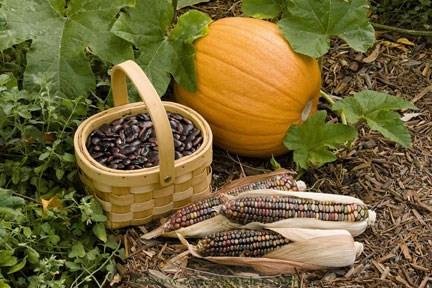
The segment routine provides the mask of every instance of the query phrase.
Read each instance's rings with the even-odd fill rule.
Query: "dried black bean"
[[[128,155],[136,151],[137,150],[137,146],[126,146],[125,148],[121,149],[121,152],[126,155]]]
[[[91,139],[91,143],[94,145],[97,145],[101,140],[99,137],[95,136]]]
[[[174,144],[176,148],[180,147],[182,144],[182,142],[178,140],[174,139]]]
[[[155,166],[159,164],[159,152],[155,130],[149,114],[147,113],[142,113],[137,115],[127,115],[108,124],[104,124],[100,127],[91,133],[86,142],[86,146],[90,154],[96,161],[113,169],[129,170],[146,168]],[[176,113],[168,112],[168,117],[173,134],[175,150],[175,160],[193,154],[199,147],[202,143],[202,138],[201,131],[194,126],[193,122]]]

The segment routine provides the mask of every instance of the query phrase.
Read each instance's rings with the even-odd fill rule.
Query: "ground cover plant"
[[[272,158],[273,167],[280,165],[301,171],[306,181],[317,190],[358,196],[376,209],[380,217],[376,228],[362,236],[367,245],[364,255],[351,269],[298,275],[299,282],[324,287],[349,285],[427,287],[430,275],[430,250],[432,201],[430,191],[432,184],[430,152],[432,127],[430,95],[432,52],[425,39],[380,32],[376,35],[368,17],[367,0],[344,1],[259,0],[229,1],[173,1],[167,0],[65,1],[40,0],[22,1],[0,0],[0,283],[0,287],[101,287],[122,281],[126,287],[143,284],[168,285],[174,281],[167,275],[182,269],[165,267],[166,261],[184,250],[173,242],[141,241],[139,228],[110,232],[105,229],[103,211],[95,199],[85,194],[77,176],[72,139],[74,131],[83,119],[110,106],[109,80],[110,66],[128,59],[135,59],[149,76],[160,95],[169,95],[171,80],[193,91],[197,86],[194,69],[194,41],[205,36],[212,20],[227,16],[246,15],[275,22],[298,53],[320,58],[322,73],[322,99],[317,113],[302,124],[289,128],[284,144],[294,155]],[[272,166],[269,160],[242,159],[222,151],[216,151],[214,165],[214,182],[216,186],[240,175],[268,171]],[[400,1],[373,3],[373,22],[397,24],[409,29],[429,29],[424,11],[430,5],[423,0],[405,15],[423,15],[411,26],[409,16],[396,23],[387,15]],[[208,272],[215,267],[197,259],[176,278],[176,285],[193,285],[193,280],[209,286],[208,278],[219,277]],[[286,284],[297,279],[269,278],[243,279],[239,277],[224,281],[249,285]],[[414,6],[407,2],[397,6],[404,9]],[[217,266],[221,274],[231,272]]]

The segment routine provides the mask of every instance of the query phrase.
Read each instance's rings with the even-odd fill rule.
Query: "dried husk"
[[[270,223],[253,222],[238,227],[252,229],[275,228],[300,228],[323,229],[342,229],[350,232],[352,236],[357,236],[363,233],[367,227],[374,224],[376,219],[376,214],[373,210],[368,210],[368,218],[362,221],[353,222],[347,221],[327,221],[309,218],[290,218]],[[323,201],[331,201],[336,203],[365,205],[364,202],[357,198],[349,196],[310,192],[295,192],[292,196],[314,200]],[[243,193],[231,199],[239,199],[249,197],[267,195],[273,195],[275,196],[280,195],[285,196],[287,195],[276,190],[266,189],[264,190],[256,190]],[[219,209],[222,207],[216,207]]]
[[[177,235],[181,242],[188,247],[189,252],[196,257],[220,264],[236,266],[247,266],[253,268],[263,274],[268,275],[273,275],[331,268],[349,266],[354,264],[355,260],[363,251],[363,244],[356,242],[348,232],[344,230],[325,230],[294,228],[272,228],[271,230],[282,235],[293,242],[271,252],[262,257],[220,257],[214,256],[208,257],[204,257],[199,254],[196,247],[188,243],[182,235]]]
[[[189,226],[172,231],[167,230],[164,224],[153,230],[143,235],[142,238],[147,239],[151,239],[159,236],[177,238],[177,234],[180,234],[184,237],[202,237],[211,233],[217,232],[238,227],[241,225],[230,222],[225,216],[217,215],[211,218]],[[270,173],[245,177],[231,182],[225,185],[219,190],[209,197],[212,197],[220,195],[223,199],[230,199],[236,195],[240,195],[243,193],[247,193],[250,191],[233,193],[234,189],[254,183],[280,175],[287,175],[292,176],[296,174],[290,170],[280,169]],[[307,187],[303,181],[296,181],[296,186],[299,191],[302,191]],[[219,206],[212,207],[218,212],[220,208],[220,204]],[[295,191],[281,191],[281,193],[293,192]]]

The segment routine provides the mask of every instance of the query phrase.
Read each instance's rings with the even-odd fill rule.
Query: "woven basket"
[[[163,216],[172,211],[204,197],[210,192],[212,151],[212,134],[208,123],[197,113],[191,109],[180,104],[169,102],[162,102],[152,84],[138,65],[132,61],[127,61],[114,67],[112,71],[112,92],[115,107],[94,115],[81,123],[76,132],[74,139],[75,152],[81,180],[84,184],[88,192],[92,193],[99,200],[107,214],[108,226],[113,229],[133,225],[140,225]],[[112,169],[104,166],[91,157],[86,147],[86,141],[91,132],[104,124],[127,115],[134,115],[145,112],[149,112],[156,134],[159,150],[160,166],[128,171]],[[174,153],[173,137],[166,111],[178,113],[192,121],[197,128],[201,130],[203,141],[199,149],[192,154],[175,160]],[[128,96],[126,80],[127,75],[136,88],[143,102],[128,104]]]

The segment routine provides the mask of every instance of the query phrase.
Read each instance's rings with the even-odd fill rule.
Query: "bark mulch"
[[[159,223],[127,229],[123,237],[128,258],[125,263],[118,266],[122,281],[121,287],[344,287],[432,287],[432,49],[421,39],[408,38],[414,45],[399,43],[402,36],[379,33],[377,44],[366,53],[355,52],[342,42],[333,41],[333,49],[323,58],[323,89],[338,98],[366,89],[381,91],[400,96],[414,103],[419,109],[415,111],[403,111],[403,117],[413,137],[413,146],[407,150],[383,139],[381,135],[361,126],[358,139],[350,150],[341,151],[336,162],[328,164],[318,169],[308,171],[301,177],[313,191],[349,195],[360,198],[377,212],[377,224],[355,239],[365,244],[365,250],[352,267],[311,273],[301,273],[291,276],[263,277],[250,270],[227,267],[189,258],[182,252],[186,250],[178,241],[162,239],[147,241],[140,239],[140,235]],[[213,181],[215,188],[240,176],[267,172],[270,168],[268,161],[241,158],[216,149],[213,166],[214,172]],[[196,6],[216,18],[231,15],[239,15],[239,1],[222,0]],[[289,154],[279,158],[286,168],[294,168]],[[326,104],[321,102],[321,108],[326,109]]]

